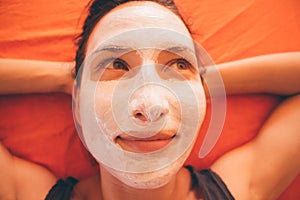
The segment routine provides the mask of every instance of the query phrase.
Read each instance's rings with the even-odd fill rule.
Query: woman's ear
[[[207,69],[205,66],[204,62],[202,61],[201,56],[204,53],[200,54],[201,50],[196,43],[194,43],[196,55],[197,62],[199,73],[200,78],[203,85],[203,86],[205,93],[206,99],[210,99],[210,95],[208,89],[207,84],[206,84],[204,76],[205,76]]]
[[[73,118],[76,128],[79,138],[80,136],[81,141],[84,145],[87,148],[83,134],[81,121],[80,114],[80,102],[79,104],[80,98],[79,100],[80,92],[80,87],[76,78],[74,81],[72,92],[72,108]]]
[[[74,83],[72,87],[72,109],[74,121],[76,126],[78,125],[81,126],[81,123],[79,111],[79,98],[80,88],[77,83],[78,83],[76,79],[75,78]]]
[[[72,109],[74,121],[78,132],[81,130],[81,126],[80,111],[79,103],[80,99],[80,90],[82,71],[82,67],[80,67],[76,74],[76,71],[74,66],[73,69],[72,73],[73,79],[72,84],[70,84],[70,89],[72,96]]]

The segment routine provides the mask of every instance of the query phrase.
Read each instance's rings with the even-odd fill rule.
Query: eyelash
[[[182,70],[191,69],[193,68],[192,64],[185,59],[183,58],[177,58],[179,59],[175,59],[170,61],[165,65],[172,66],[174,64],[179,63],[179,62],[183,63],[187,65],[184,69],[178,68],[178,69]]]
[[[102,67],[100,68],[107,66],[108,64],[112,64],[112,69],[121,70],[129,71],[129,65],[123,60],[119,58],[108,58],[101,62],[98,66]],[[165,65],[168,66],[172,66],[172,65],[180,62],[185,64],[186,66],[186,67],[182,69],[180,68],[177,69],[182,70],[192,69],[193,67],[191,63],[185,59],[183,58],[178,58],[170,61]],[[118,69],[114,68],[114,64],[117,63],[117,62],[122,64],[127,68]]]
[[[125,70],[128,71],[129,70],[128,65],[125,61],[119,58],[113,58],[115,57],[106,59],[98,64],[99,67],[104,68],[108,65],[112,64],[110,65],[112,65],[112,69],[115,69],[114,66],[115,63],[120,63],[124,64],[126,68],[124,69],[124,68],[120,70]]]
[[[118,71],[118,68],[115,68],[115,64],[117,63],[121,63],[124,67],[123,69],[123,67],[119,69],[122,70],[129,71],[128,64],[123,60],[118,58],[116,59],[112,62],[113,69],[117,69]]]

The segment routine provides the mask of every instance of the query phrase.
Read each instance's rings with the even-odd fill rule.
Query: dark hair
[[[179,13],[175,4],[172,0],[95,0],[88,3],[89,10],[87,18],[85,19],[81,34],[77,37],[77,43],[76,59],[75,72],[76,76],[80,67],[83,62],[86,55],[86,48],[88,40],[94,28],[101,18],[103,17],[110,11],[114,8],[121,4],[133,1],[148,1],[155,2],[164,6],[172,11],[177,15],[180,17]]]

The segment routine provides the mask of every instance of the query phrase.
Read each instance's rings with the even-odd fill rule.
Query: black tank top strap
[[[56,183],[51,189],[47,195],[45,199],[46,200],[70,200],[74,186],[78,183],[78,180],[72,177],[68,177],[66,180],[60,179],[56,182]]]
[[[218,175],[210,169],[206,169],[198,171],[196,170],[191,166],[186,166],[186,168],[190,171],[191,175],[192,182],[191,186],[191,190],[195,190],[196,193],[198,198],[204,197],[204,200],[234,200],[234,198],[228,189],[226,185]]]

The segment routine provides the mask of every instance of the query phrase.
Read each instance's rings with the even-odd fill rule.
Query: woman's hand
[[[61,88],[60,92],[66,93],[67,94],[72,95],[74,85],[75,77],[75,62],[63,62],[65,63],[61,63],[65,76],[64,83]]]

